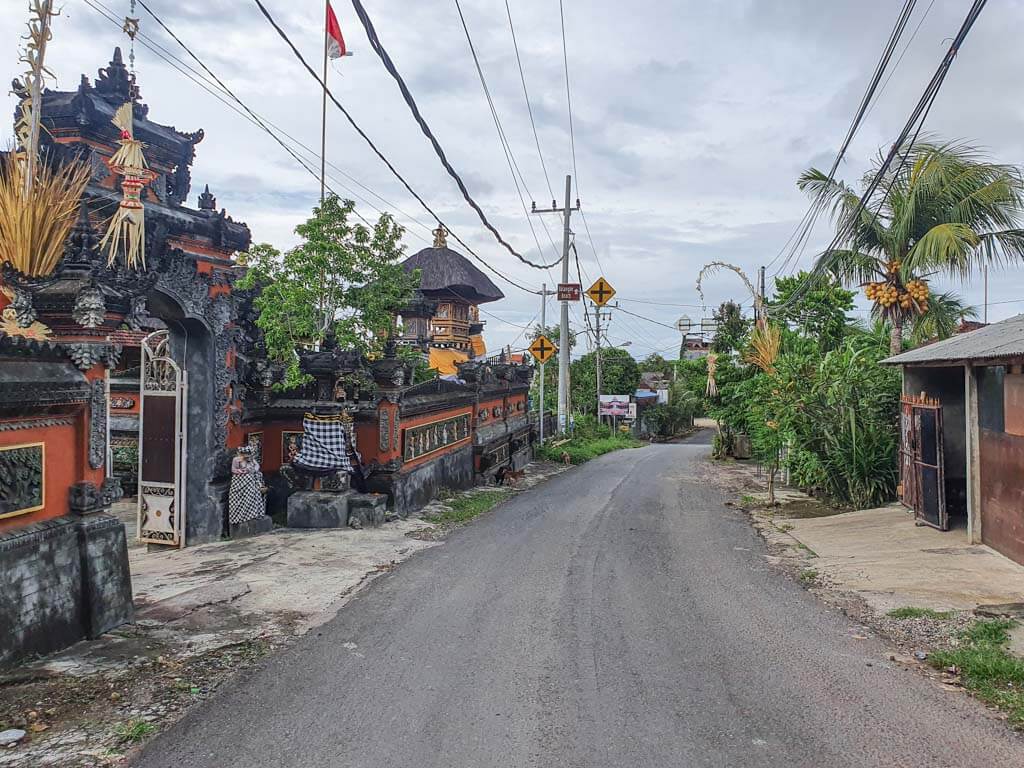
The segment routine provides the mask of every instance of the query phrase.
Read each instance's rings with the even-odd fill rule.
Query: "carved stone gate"
[[[187,374],[171,356],[169,331],[161,330],[147,336],[141,343],[141,356],[138,521],[138,538],[144,542],[179,547],[185,546],[185,509],[187,450]]]

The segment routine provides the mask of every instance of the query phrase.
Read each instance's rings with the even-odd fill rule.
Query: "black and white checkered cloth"
[[[317,470],[330,471],[336,470],[351,471],[351,463],[349,458],[347,433],[340,417],[315,416],[307,413],[303,420],[303,435],[300,451],[293,461],[296,466]]]

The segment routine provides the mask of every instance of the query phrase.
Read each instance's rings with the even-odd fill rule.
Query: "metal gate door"
[[[141,354],[138,522],[138,539],[143,542],[179,547],[185,544],[185,478],[187,394],[187,373],[171,358],[169,331],[161,330],[144,337],[141,346]]]
[[[903,503],[914,510],[916,520],[944,531],[949,529],[948,511],[946,507],[941,403],[937,399],[920,396],[904,395],[901,400],[901,421],[900,468]]]

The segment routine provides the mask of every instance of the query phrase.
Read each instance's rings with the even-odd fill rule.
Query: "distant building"
[[[420,283],[417,299],[402,314],[404,343],[425,346],[428,353],[430,367],[445,375],[455,374],[459,363],[485,356],[487,349],[482,336],[484,324],[479,317],[479,305],[503,299],[504,295],[488,277],[465,257],[447,246],[445,229],[434,230],[435,238],[433,247],[422,249],[402,263],[407,272],[420,270]]]
[[[691,336],[687,335],[684,339],[681,345],[680,352],[680,359],[691,360],[699,359],[707,356],[710,350],[710,343],[706,341],[702,336]]]

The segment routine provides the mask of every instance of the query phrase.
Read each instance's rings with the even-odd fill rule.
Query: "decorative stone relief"
[[[390,414],[389,410],[381,409],[379,413],[379,450],[386,451],[389,449],[391,437]]]
[[[106,312],[106,304],[102,292],[96,288],[88,288],[81,291],[76,298],[72,311],[72,317],[78,324],[88,328],[95,328],[103,322]]]
[[[106,458],[107,414],[105,382],[101,380],[92,382],[92,392],[90,398],[89,462],[91,469],[98,469],[104,465]]]
[[[42,509],[45,503],[45,446],[42,442],[5,448],[0,448],[0,518],[26,513]]]
[[[69,489],[69,508],[73,514],[84,515],[107,511],[112,504],[123,497],[123,491],[119,479],[115,477],[107,477],[100,487],[90,482],[81,482],[73,484]]]

